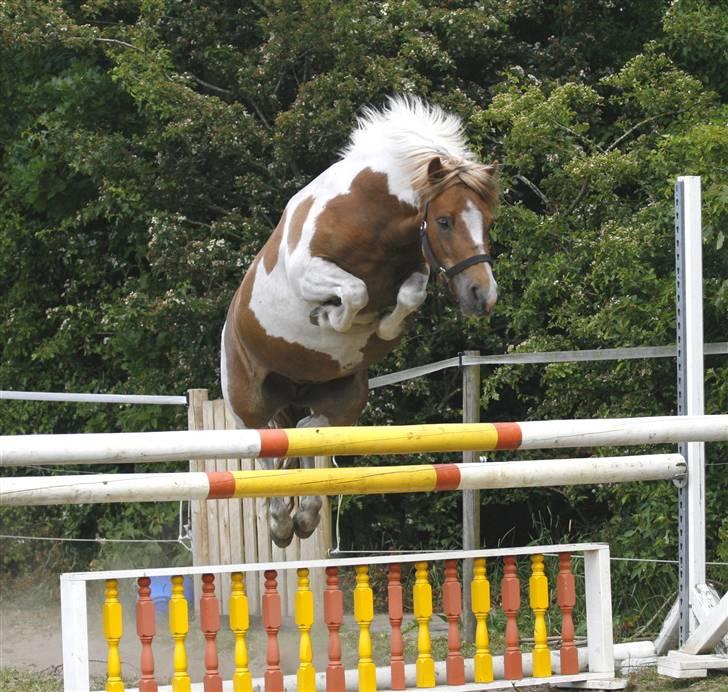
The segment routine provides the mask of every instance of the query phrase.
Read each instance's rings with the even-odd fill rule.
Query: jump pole
[[[123,474],[103,474],[57,477],[4,478],[0,492],[0,506],[17,506],[63,504],[213,500],[248,497],[284,497],[294,495],[345,495],[456,491],[526,487],[544,487],[656,480],[675,480],[684,476],[686,469],[685,459],[680,454],[655,454],[620,457],[601,457],[503,462],[411,465],[377,467],[322,468],[313,469]]]
[[[617,446],[703,441],[728,441],[728,415],[548,421],[512,423],[436,424],[426,425],[247,430],[228,430],[50,435],[0,436],[0,466],[57,464],[140,463],[195,459],[378,454],[406,454],[430,452],[448,452]]]

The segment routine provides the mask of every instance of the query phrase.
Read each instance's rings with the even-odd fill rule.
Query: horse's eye
[[[437,217],[436,221],[441,230],[449,230],[451,227],[451,223],[449,217]]]

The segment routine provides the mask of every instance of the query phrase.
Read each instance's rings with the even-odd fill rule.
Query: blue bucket
[[[167,576],[150,576],[151,599],[154,603],[156,613],[167,613],[169,608],[169,603],[172,593],[172,588],[171,577]],[[184,595],[190,605],[190,610],[193,610],[192,604],[193,598],[193,584],[191,576],[185,576],[183,584],[184,586]]]

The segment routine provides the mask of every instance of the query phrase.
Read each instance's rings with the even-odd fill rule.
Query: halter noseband
[[[432,249],[427,233],[428,224],[427,219],[429,211],[429,201],[425,207],[423,220],[420,226],[419,233],[422,249],[428,263],[433,270],[442,274],[449,280],[466,269],[476,264],[482,263],[486,263],[492,266],[494,261],[490,255],[480,254],[469,257],[447,269],[437,260]]]

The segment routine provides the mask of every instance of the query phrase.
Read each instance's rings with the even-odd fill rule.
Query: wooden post
[[[202,579],[202,594],[199,607],[201,629],[205,639],[204,660],[206,672],[203,679],[204,692],[222,692],[222,679],[219,672],[219,660],[217,648],[217,635],[220,629],[221,620],[219,603],[215,591],[215,578],[213,574],[203,574]]]
[[[280,668],[280,651],[278,639],[278,633],[281,626],[281,602],[277,587],[277,572],[273,570],[268,570],[264,572],[265,581],[262,599],[262,614],[264,627],[267,633],[266,666],[266,671],[264,676],[266,692],[283,692],[284,687],[283,674]]]
[[[557,579],[557,600],[562,613],[560,660],[560,675],[579,674],[578,652],[575,643],[575,636],[572,612],[576,603],[576,595],[575,578],[571,568],[571,553],[559,553],[559,571]]]
[[[356,577],[356,585],[354,591],[354,614],[355,620],[359,626],[358,665],[359,684],[358,689],[362,692],[376,692],[376,669],[372,656],[372,644],[370,628],[374,616],[373,603],[373,593],[369,581],[369,568],[365,565],[355,567]]]
[[[172,588],[172,593],[169,603],[169,622],[170,630],[174,643],[173,653],[174,671],[171,682],[172,692],[191,692],[191,680],[187,671],[187,665],[188,661],[185,646],[185,642],[189,629],[188,603],[184,595],[184,576],[171,576]]]
[[[343,594],[339,586],[338,567],[330,566],[325,569],[327,585],[323,595],[324,607],[324,619],[329,632],[328,639],[328,664],[326,670],[326,686],[327,692],[335,692],[345,689],[345,670],[341,661],[341,644],[339,632],[343,622],[344,609]]]
[[[122,606],[118,598],[118,580],[109,578],[105,583],[105,598],[102,611],[103,619],[103,631],[108,644],[107,677],[105,688],[106,692],[123,692],[124,685],[121,675],[121,659],[119,649],[119,643],[123,633],[122,614]]]
[[[403,590],[401,582],[401,566],[397,564],[390,564],[388,570],[388,612],[391,629],[390,646],[391,689],[396,690],[405,690],[405,678],[404,645],[401,627],[403,619]]]
[[[234,661],[233,688],[234,692],[252,692],[252,677],[248,668],[249,658],[246,642],[246,637],[249,627],[249,604],[245,589],[245,582],[243,573],[235,572],[230,575],[231,581],[231,593],[229,607],[229,624],[234,636]]]
[[[461,650],[459,625],[462,608],[462,588],[457,576],[457,560],[445,560],[445,577],[442,590],[443,594],[443,608],[448,624],[448,652],[446,660],[446,680],[448,685],[461,685],[465,684],[464,660]]]
[[[428,562],[422,561],[415,563],[416,579],[413,589],[413,605],[415,619],[418,625],[416,672],[416,684],[418,688],[430,688],[435,686],[435,666],[431,651],[431,638],[429,628],[432,612],[432,589],[429,579]]]
[[[138,597],[136,605],[136,622],[137,632],[141,645],[141,652],[140,669],[141,675],[138,685],[139,692],[157,692],[158,684],[154,676],[154,659],[152,645],[152,641],[156,633],[156,624],[154,604],[150,596],[151,592],[150,585],[151,581],[149,577],[141,577],[137,580],[138,588]]]
[[[481,548],[480,523],[480,490],[464,490],[462,494],[463,544],[463,550],[472,550]],[[479,365],[465,365],[463,369],[463,423],[475,423],[480,422],[480,388],[481,378]],[[474,643],[476,624],[472,609],[470,589],[463,589],[463,633],[465,642]],[[465,560],[463,564],[463,583],[470,584],[473,579],[473,565],[472,560]],[[463,452],[462,459],[463,463],[478,462],[479,456],[478,452]],[[480,351],[465,351],[463,355],[470,356],[480,356]]]
[[[193,565],[205,565],[210,564],[206,500],[194,500],[190,502],[191,516],[192,551]],[[188,403],[188,430],[200,430],[204,429],[203,418],[203,410],[204,404],[208,399],[208,389],[191,389],[187,391]],[[201,575],[194,575],[193,580],[193,604],[199,601],[202,592],[201,583]],[[203,460],[195,459],[189,461],[189,471],[194,472],[205,471],[205,465]]]

